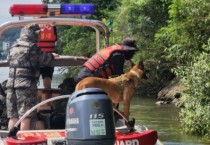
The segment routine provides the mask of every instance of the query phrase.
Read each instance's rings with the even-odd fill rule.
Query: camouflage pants
[[[29,88],[22,89],[8,89],[7,92],[6,102],[7,104],[7,114],[8,118],[19,118],[24,115],[27,111],[33,107],[38,103],[37,98],[37,89],[36,85],[33,86]],[[32,116],[34,112],[30,114],[27,116],[30,117]]]

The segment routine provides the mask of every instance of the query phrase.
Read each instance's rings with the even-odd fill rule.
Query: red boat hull
[[[10,138],[6,138],[5,141],[7,145],[53,145],[59,142],[59,143],[63,143],[66,142],[65,139],[65,130],[38,130],[34,131],[19,131],[18,134],[18,138],[22,139],[20,140],[18,140]],[[126,133],[126,134],[116,131],[116,140],[115,145],[155,145],[156,141],[157,143],[158,136],[156,131],[152,130],[147,130],[142,132],[138,132]]]
[[[115,145],[155,145],[156,141],[157,143],[158,136],[156,131],[150,130],[146,130],[148,131],[140,132],[134,132],[126,134],[123,134],[119,132],[116,132],[116,140]]]

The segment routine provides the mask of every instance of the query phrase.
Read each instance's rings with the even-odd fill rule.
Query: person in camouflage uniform
[[[17,43],[13,45],[10,51],[9,58],[9,76],[7,84],[7,95],[6,99],[7,111],[7,115],[9,119],[8,128],[10,130],[17,123],[18,119],[30,109],[38,103],[37,96],[37,83],[39,78],[40,72],[40,66],[49,66],[54,58],[59,54],[42,52],[36,43],[39,39],[40,35],[40,29],[38,24],[29,24],[21,29],[20,37],[17,41]],[[26,130],[30,129],[31,119],[33,112],[28,117],[21,122],[20,126],[20,130]]]

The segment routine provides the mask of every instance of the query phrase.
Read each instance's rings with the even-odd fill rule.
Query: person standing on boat
[[[17,41],[17,43],[13,45],[10,51],[9,56],[9,77],[7,83],[7,94],[6,99],[7,111],[7,115],[9,119],[8,128],[9,130],[14,127],[20,117],[22,116],[30,109],[38,103],[37,96],[37,84],[40,73],[40,66],[50,65],[54,57],[58,57],[58,54],[41,52],[40,48],[38,47],[36,43],[40,37],[40,29],[38,24],[28,24],[21,30],[20,37]],[[20,126],[20,130],[26,130],[30,129],[31,123],[31,117],[33,116],[33,112],[27,116],[29,117],[22,120]]]
[[[139,50],[134,39],[130,38],[124,38],[121,43],[116,45],[110,46],[101,50],[97,53],[94,55],[83,64],[83,67],[78,74],[77,82],[78,80],[78,82],[87,77],[93,77],[108,78],[111,76],[118,76],[122,74],[123,74],[124,64],[125,60],[130,60],[133,56],[135,53],[135,52]]]
[[[41,30],[41,36],[38,42],[37,43],[38,46],[40,47],[41,51],[45,52],[56,53],[55,47],[56,45],[57,37],[56,26],[51,24],[39,24],[39,26]],[[42,77],[43,83],[43,87],[46,89],[51,89],[51,83],[54,71],[54,67],[52,66],[42,66],[40,69],[40,74]],[[50,98],[50,95],[49,97],[46,98]]]
[[[130,38],[124,38],[121,42],[120,44],[113,45],[106,48],[102,49],[97,53],[87,60],[83,65],[83,67],[78,74],[77,81],[78,82],[87,77],[94,77],[107,78],[114,76],[118,76],[124,73],[123,71],[124,67],[125,60],[130,60],[139,49],[136,44],[136,42],[134,39]],[[119,103],[116,108],[117,109],[119,109]]]

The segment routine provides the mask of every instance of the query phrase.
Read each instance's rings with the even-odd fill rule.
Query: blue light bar
[[[61,8],[60,13],[63,14],[78,14],[83,15],[88,14],[86,15],[93,14],[95,10],[94,5],[95,4],[61,4]]]

